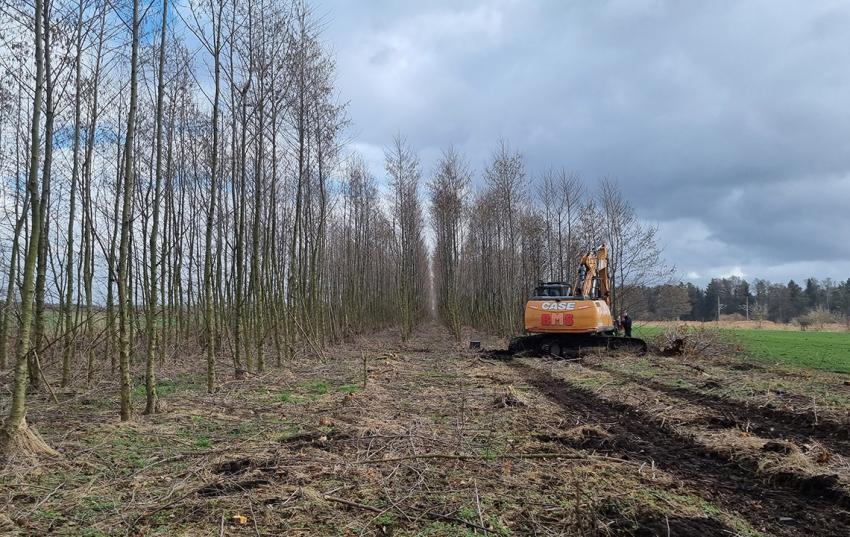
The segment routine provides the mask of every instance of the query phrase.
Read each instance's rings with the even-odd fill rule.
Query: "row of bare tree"
[[[122,420],[132,417],[134,371],[144,369],[145,413],[158,411],[156,371],[165,362],[193,352],[203,354],[208,391],[215,391],[223,359],[239,375],[283,363],[302,350],[317,352],[329,341],[399,323],[404,338],[428,311],[429,277],[418,157],[400,138],[386,153],[386,170],[391,180],[386,198],[360,158],[342,158],[342,133],[348,120],[334,90],[334,62],[320,38],[321,23],[303,0],[263,0],[247,3],[224,0],[200,0],[177,6],[165,0],[147,5],[91,0],[6,0],[2,5],[0,104],[0,170],[3,180],[0,232],[5,267],[4,303],[0,317],[0,371],[13,363],[12,395],[0,435],[0,450],[9,456],[50,450],[25,422],[28,391],[92,382],[106,375],[118,375]]]
[[[655,228],[640,221],[616,184],[602,179],[596,192],[590,192],[579,177],[562,171],[547,173],[535,183],[527,175],[522,155],[501,142],[483,171],[484,187],[474,195],[471,190],[472,173],[467,163],[453,150],[445,151],[429,184],[431,222],[435,235],[433,262],[435,292],[438,315],[459,341],[462,325],[471,325],[492,333],[511,335],[521,332],[523,305],[533,288],[540,280],[573,282],[581,253],[592,251],[601,244],[607,244],[611,253],[612,302],[615,315],[629,308],[639,297],[638,291],[644,286],[666,281],[673,274],[662,259]]]
[[[385,152],[386,185],[382,190],[361,157],[342,157],[346,115],[334,89],[335,64],[321,40],[321,23],[303,0],[194,0],[186,5],[95,0],[2,0],[0,107],[0,255],[5,263],[4,300],[0,315],[0,372],[12,364],[10,401],[0,434],[0,455],[31,454],[51,450],[26,424],[27,392],[90,383],[105,377],[119,379],[121,420],[132,418],[134,373],[143,371],[146,414],[158,410],[157,369],[185,355],[203,356],[208,391],[215,391],[225,362],[237,376],[284,363],[303,350],[318,355],[325,343],[396,324],[405,340],[433,307],[459,341],[463,324],[505,334],[519,331],[523,299],[537,280],[571,278],[580,252],[604,241],[611,246],[616,305],[628,304],[628,286],[645,284],[663,272],[653,228],[641,225],[613,182],[603,182],[597,195],[589,196],[577,178],[561,173],[547,174],[536,186],[528,179],[522,156],[500,143],[483,173],[484,189],[472,196],[473,172],[455,150],[446,151],[426,183],[417,153],[400,137]],[[429,225],[434,237],[431,260],[426,243]]]

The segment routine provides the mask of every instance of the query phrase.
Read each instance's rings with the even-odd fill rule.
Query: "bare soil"
[[[561,535],[850,535],[850,389],[839,375],[801,370],[776,369],[723,355],[694,362],[682,357],[587,356],[580,362],[533,357],[499,360],[455,344],[443,328],[429,323],[404,345],[393,330],[333,347],[320,358],[306,356],[266,373],[226,382],[216,394],[205,394],[200,355],[162,368],[164,412],[122,424],[117,421],[117,387],[109,382],[78,391],[57,391],[58,405],[46,394],[33,394],[29,421],[63,457],[0,471],[0,535]],[[487,348],[500,348],[505,342],[469,332]]]

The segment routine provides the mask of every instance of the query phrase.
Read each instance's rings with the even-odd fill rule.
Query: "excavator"
[[[611,297],[608,270],[608,251],[603,243],[595,252],[587,252],[581,257],[574,285],[563,282],[540,282],[525,305],[524,324],[526,335],[514,338],[509,343],[508,354],[517,354],[523,352],[564,357],[581,356],[582,352],[596,349],[625,351],[637,354],[645,354],[648,346],[643,339],[620,336],[610,311]]]

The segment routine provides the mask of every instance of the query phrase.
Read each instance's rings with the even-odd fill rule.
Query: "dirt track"
[[[76,404],[58,409],[47,400],[34,402],[32,418],[69,460],[0,476],[0,506],[20,534],[75,534],[88,527],[93,535],[459,535],[703,535],[850,535],[847,401],[836,376],[769,370],[726,356],[696,364],[674,358],[592,357],[580,363],[535,358],[495,361],[454,345],[443,328],[427,324],[404,346],[392,331],[333,347],[322,360],[306,356],[281,371],[227,383],[218,394],[202,394],[202,377],[172,375],[181,388],[167,397],[169,411],[128,425],[115,424],[111,386],[89,394],[67,394]],[[490,348],[503,343],[477,335]],[[835,385],[833,397],[815,395]],[[364,355],[367,363],[366,388],[362,388]],[[231,518],[244,514],[245,524]]]

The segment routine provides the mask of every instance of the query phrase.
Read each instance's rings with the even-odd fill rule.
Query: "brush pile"
[[[657,354],[664,356],[711,356],[736,354],[740,352],[740,347],[731,335],[716,329],[683,325],[678,325],[667,329],[652,338],[650,344]]]

